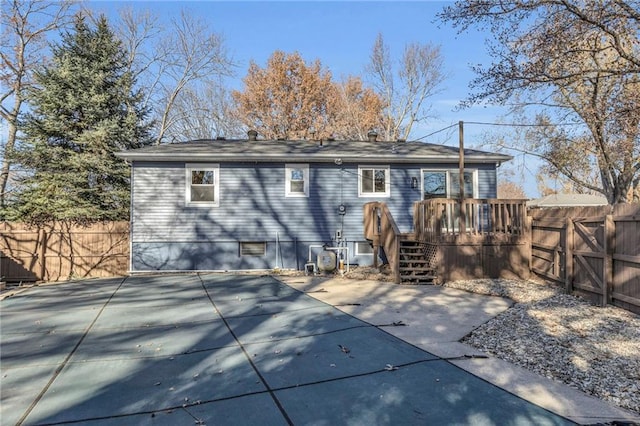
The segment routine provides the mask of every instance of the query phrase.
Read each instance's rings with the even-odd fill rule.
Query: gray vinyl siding
[[[364,241],[362,206],[369,201],[385,201],[402,232],[411,232],[413,203],[421,198],[420,189],[411,189],[411,177],[420,178],[420,170],[429,166],[424,164],[408,165],[379,164],[390,167],[390,198],[358,198],[358,166],[367,166],[367,163],[335,165],[328,163],[309,163],[309,196],[302,198],[285,198],[285,163],[257,164],[221,163],[219,171],[219,207],[187,206],[185,201],[186,181],[185,163],[147,162],[134,162],[132,176],[132,271],[161,270],[213,270],[268,269],[275,267],[302,269],[307,260],[309,244],[322,244],[335,245],[334,237],[337,230],[341,230],[350,250],[349,262],[372,263],[372,256],[354,256],[354,241]],[[494,164],[467,166],[478,170],[479,198],[495,198],[496,176]],[[266,256],[240,256],[238,244],[242,241],[267,241]],[[346,214],[341,216],[337,210],[340,204],[346,205]],[[457,164],[441,165],[437,168],[457,169]]]

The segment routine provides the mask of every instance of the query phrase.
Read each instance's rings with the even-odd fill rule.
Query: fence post
[[[573,285],[574,274],[573,270],[574,265],[573,260],[574,238],[574,225],[573,221],[571,217],[567,217],[565,220],[565,239],[564,243],[565,249],[565,290],[567,294],[571,294],[573,289]]]
[[[611,214],[605,216],[604,227],[604,252],[603,279],[603,285],[602,306],[605,306],[611,302],[611,293],[613,285],[613,255],[615,240],[615,223]]]
[[[524,233],[527,261],[528,273],[527,278],[530,278],[532,273],[533,241],[533,219],[527,212],[526,207],[521,210],[524,217],[524,228],[523,233]]]
[[[40,260],[40,264],[39,279],[44,281],[46,276],[47,270],[46,260],[47,244],[47,235],[46,231],[43,227],[39,229],[38,236],[38,241],[40,245],[38,252],[38,256]]]

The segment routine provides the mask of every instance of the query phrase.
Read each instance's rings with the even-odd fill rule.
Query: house
[[[605,196],[600,195],[586,194],[551,194],[540,198],[528,201],[526,206],[529,208],[565,207],[603,206],[605,206],[609,204]]]
[[[459,154],[457,148],[419,142],[349,141],[258,140],[255,132],[250,132],[247,140],[199,140],[148,147],[119,153],[131,166],[131,272],[271,269],[277,268],[302,270],[310,255],[314,261],[322,245],[343,247],[342,254],[350,264],[371,265],[373,261],[372,248],[363,231],[363,204],[372,201],[385,201],[402,232],[411,232],[413,203],[424,198],[457,196],[459,189]],[[476,198],[496,198],[496,168],[511,156],[468,149],[465,153],[465,193]]]

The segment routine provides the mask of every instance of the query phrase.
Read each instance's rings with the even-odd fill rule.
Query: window
[[[373,249],[372,244],[366,241],[359,241],[355,243],[355,255],[373,255]]]
[[[219,166],[212,164],[186,164],[186,204],[192,206],[205,206],[214,207],[219,205]]]
[[[459,194],[459,170],[422,170],[422,181],[423,199],[440,198],[457,198]],[[465,197],[472,198],[477,198],[477,171],[473,170],[464,171],[464,189]]]
[[[359,185],[359,197],[390,197],[390,170],[388,166],[384,167],[358,167]]]
[[[447,172],[443,171],[423,171],[423,199],[440,198],[447,198]]]
[[[287,164],[285,167],[285,197],[308,197],[309,189],[309,167],[305,164]]]
[[[464,171],[464,196],[467,198],[476,198],[476,194],[474,182],[475,180],[474,178],[475,172],[471,171]],[[459,196],[460,190],[460,181],[459,179],[460,175],[459,171],[450,171],[450,198],[454,198]]]
[[[240,256],[264,256],[266,253],[266,242],[240,242]]]

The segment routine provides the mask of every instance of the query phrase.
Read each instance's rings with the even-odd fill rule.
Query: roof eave
[[[366,156],[360,155],[354,156],[334,155],[312,156],[282,155],[274,155],[248,156],[200,154],[181,154],[177,153],[169,155],[165,154],[138,153],[132,152],[122,152],[115,155],[128,161],[153,162],[241,162],[262,163],[283,162],[334,163],[338,158],[344,163],[390,163],[394,164],[403,163],[450,163],[459,161],[459,157],[455,155],[415,156]],[[510,160],[514,157],[504,155],[465,155],[465,163],[502,163]]]

